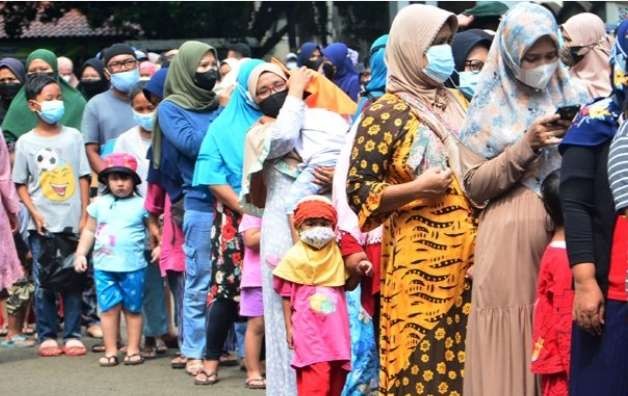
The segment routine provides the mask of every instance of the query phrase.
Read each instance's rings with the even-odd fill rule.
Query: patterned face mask
[[[301,241],[310,246],[316,249],[320,249],[326,245],[336,237],[334,230],[330,227],[326,226],[317,226],[301,231],[300,236]]]

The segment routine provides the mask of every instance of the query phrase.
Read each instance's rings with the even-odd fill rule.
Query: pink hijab
[[[569,18],[562,26],[562,30],[570,37],[569,47],[587,47],[588,49],[583,59],[570,69],[571,76],[582,83],[592,97],[605,97],[611,94],[610,69],[609,57],[612,45],[611,38],[606,34],[604,22],[596,15],[591,13],[582,13]]]

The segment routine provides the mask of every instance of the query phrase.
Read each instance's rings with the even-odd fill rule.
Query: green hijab
[[[27,57],[26,66],[27,71],[32,61],[36,59],[41,59],[52,67],[54,77],[58,82],[61,88],[64,105],[64,115],[60,121],[62,125],[68,126],[73,128],[80,129],[83,110],[86,102],[82,95],[76,89],[72,87],[64,80],[59,78],[58,73],[58,69],[57,56],[51,51],[44,49],[39,49],[34,51]],[[15,141],[22,135],[35,127],[37,119],[35,114],[30,110],[28,106],[24,87],[22,87],[13,100],[10,105],[1,127],[7,141]],[[26,79],[28,82],[28,75]]]
[[[201,60],[208,52],[212,52],[216,60],[218,59],[216,50],[208,44],[197,41],[187,41],[180,46],[178,52],[169,67],[164,89],[164,101],[170,101],[187,110],[200,112],[211,111],[218,107],[218,101],[214,92],[203,89],[197,86],[194,80],[196,70]],[[152,135],[153,139],[153,167],[158,170],[161,158],[162,132],[157,118]]]

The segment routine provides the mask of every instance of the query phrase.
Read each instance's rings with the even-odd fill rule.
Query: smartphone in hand
[[[571,105],[567,106],[562,106],[557,109],[556,113],[560,115],[560,119],[563,120],[568,121],[572,121],[578,113],[580,109],[580,105]]]

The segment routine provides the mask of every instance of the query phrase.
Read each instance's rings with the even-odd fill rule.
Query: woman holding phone
[[[585,103],[587,94],[573,90],[567,70],[558,62],[558,27],[552,14],[541,6],[530,3],[522,3],[513,7],[502,20],[477,87],[477,93],[470,106],[462,134],[463,144],[486,159],[465,172],[464,183],[468,196],[475,202],[487,206],[480,217],[475,252],[475,264],[473,268],[472,305],[467,332],[464,385],[464,396],[499,395],[536,395],[537,385],[529,366],[531,357],[532,316],[539,262],[543,251],[551,236],[548,217],[540,197],[540,185],[546,176],[560,167],[560,158],[556,146],[569,124],[556,113],[557,107]],[[503,375],[485,376],[489,372],[499,372]]]

